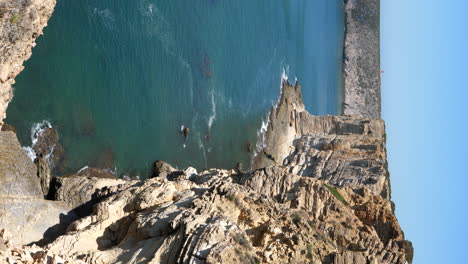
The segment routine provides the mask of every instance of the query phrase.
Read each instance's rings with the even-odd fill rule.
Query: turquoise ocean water
[[[241,161],[246,168],[253,154],[262,122],[279,95],[282,72],[286,72],[292,82],[296,77],[302,84],[306,107],[313,114],[337,114],[340,110],[342,83],[341,76],[344,24],[342,0],[170,0],[58,0],[55,12],[33,51],[33,55],[16,81],[14,101],[9,106],[6,121],[17,128],[19,139],[24,146],[31,145],[31,126],[47,119],[58,131],[61,143],[65,149],[65,160],[57,174],[72,173],[86,165],[116,167],[119,175],[130,174],[146,177],[154,160],[161,159],[179,167],[194,166],[200,169],[211,167],[231,168]],[[181,126],[190,127],[190,134],[186,142],[180,132]]]

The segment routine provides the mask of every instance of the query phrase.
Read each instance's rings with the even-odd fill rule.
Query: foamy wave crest
[[[213,89],[211,92],[211,100],[212,110],[211,108],[212,113],[210,117],[209,116],[208,125],[209,130],[210,130],[212,126],[214,121],[216,118],[216,105],[214,91]]]
[[[88,166],[84,166],[84,167],[79,170],[78,170],[76,174],[78,174],[89,168]]]
[[[23,149],[31,160],[34,161],[36,158],[36,154],[34,150],[31,148],[33,147],[27,146],[21,148],[23,148]]]
[[[33,124],[31,128],[30,136],[31,140],[31,146],[27,146],[23,147],[23,149],[31,160],[33,161],[38,157],[33,149],[35,145],[37,142],[38,138],[43,131],[48,128],[52,128],[52,126],[50,122],[46,120],[43,121],[38,123]],[[50,152],[47,156],[48,160],[49,158],[51,153]]]

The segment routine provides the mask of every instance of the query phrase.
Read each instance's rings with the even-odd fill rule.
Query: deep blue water
[[[194,166],[200,169],[208,167],[233,168],[238,161],[248,166],[252,152],[248,152],[249,142],[254,148],[262,122],[279,95],[281,74],[284,70],[292,81],[296,78],[301,81],[306,106],[312,114],[339,114],[342,88],[341,71],[344,24],[342,0],[235,0],[79,0],[59,0],[56,9],[24,70],[16,79],[14,100],[9,107],[6,121],[17,128],[19,138],[23,145],[31,145],[30,132],[32,125],[47,119],[59,131],[61,144],[65,147],[65,160],[58,173],[71,173],[86,165],[103,166],[111,159],[120,175],[131,173],[146,176],[154,160],[161,159],[179,167]],[[180,131],[182,125],[190,128],[190,134],[186,143]]]

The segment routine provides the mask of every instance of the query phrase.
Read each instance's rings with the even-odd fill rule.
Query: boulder
[[[169,175],[172,173],[178,171],[169,164],[161,160],[158,160],[153,163],[152,174],[151,176],[152,178],[159,177],[163,179],[166,179],[168,175]]]

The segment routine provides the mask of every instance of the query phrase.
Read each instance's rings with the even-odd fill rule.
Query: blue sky
[[[396,204],[396,213],[407,239],[412,240],[415,250],[415,264],[437,263],[467,263],[466,256],[468,249],[467,237],[468,233],[467,223],[468,159],[467,126],[468,88],[468,0],[381,0],[381,60],[383,73],[382,80],[382,113],[387,126],[387,146],[392,188],[392,198]]]

